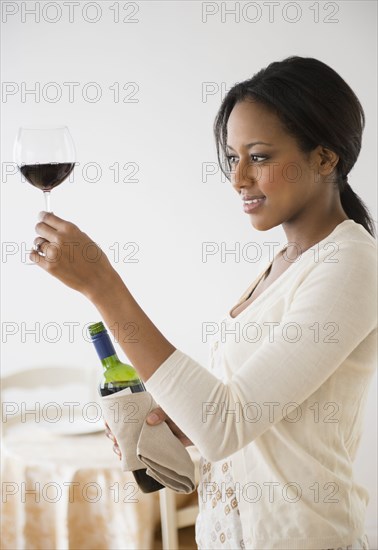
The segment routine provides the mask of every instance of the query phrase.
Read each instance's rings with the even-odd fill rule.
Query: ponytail
[[[374,223],[365,204],[359,196],[354,192],[347,179],[347,176],[343,176],[343,188],[340,192],[340,200],[343,209],[349,218],[360,224],[375,238],[376,234]]]

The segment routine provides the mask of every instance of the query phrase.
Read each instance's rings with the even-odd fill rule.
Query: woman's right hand
[[[178,427],[166,414],[159,406],[150,412],[146,420],[148,424],[152,426],[160,424],[165,421],[172,432],[180,441],[185,447],[189,446],[193,444],[189,439]],[[106,422],[105,423],[106,429],[105,431],[106,435],[113,443],[113,450],[118,456],[121,461],[122,455],[117,440]]]
[[[166,414],[162,408],[158,407],[150,412],[146,419],[148,424],[153,426],[160,424],[165,421],[172,432],[180,441],[185,447],[193,445],[193,444],[190,440],[180,429]]]

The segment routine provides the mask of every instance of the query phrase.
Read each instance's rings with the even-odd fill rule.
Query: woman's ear
[[[320,174],[324,176],[328,176],[334,171],[339,160],[339,156],[333,151],[325,147],[319,145],[316,149],[317,151],[318,169]]]

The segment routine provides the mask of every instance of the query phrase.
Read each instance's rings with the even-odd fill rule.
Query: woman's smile
[[[243,206],[244,212],[249,213],[253,213],[264,205],[266,198],[267,197],[263,197],[254,199],[246,200],[248,199],[243,199]]]

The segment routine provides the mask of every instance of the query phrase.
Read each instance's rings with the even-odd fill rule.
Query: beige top
[[[212,345],[222,356],[226,383],[177,348],[145,384],[159,404],[187,435],[208,461],[219,461],[231,456],[233,477],[237,491],[245,549],[274,550],[278,549],[305,550],[343,547],[364,534],[364,521],[369,492],[353,479],[353,463],[361,436],[369,385],[376,368],[377,320],[377,290],[376,240],[359,224],[349,219],[343,221],[324,239],[304,253],[236,318],[226,315],[221,323],[218,338]]]
[[[227,458],[217,462],[210,462],[201,456],[199,467],[200,481],[198,488],[198,495],[199,513],[195,524],[196,543],[199,550],[236,550],[245,548],[239,510],[232,473],[232,459]],[[220,354],[214,353],[211,360],[211,372],[221,380],[225,381],[224,369]]]

